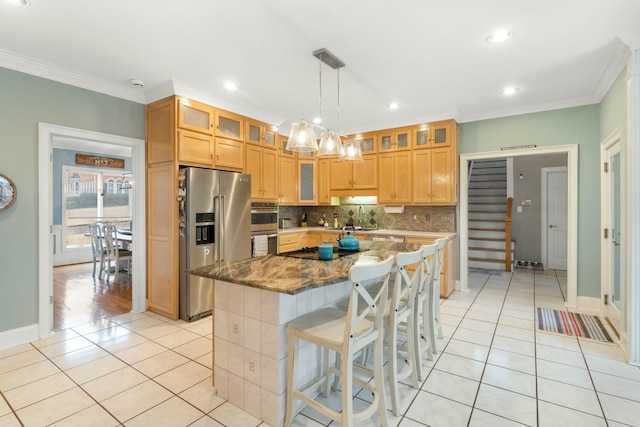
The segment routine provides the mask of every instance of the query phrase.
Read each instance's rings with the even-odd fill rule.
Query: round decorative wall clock
[[[17,196],[17,189],[14,184],[12,180],[3,174],[0,173],[0,211],[7,209],[13,204]]]

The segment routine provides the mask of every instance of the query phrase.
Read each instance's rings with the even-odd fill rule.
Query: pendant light
[[[361,145],[361,140],[351,138],[344,142],[342,152],[339,161],[347,161],[362,162],[363,160]]]
[[[313,128],[313,124],[303,120],[292,124],[290,133],[286,148],[289,151],[298,151],[305,152],[316,151],[318,150],[318,146]]]
[[[337,113],[337,132],[326,130],[321,136],[319,148],[317,155],[319,158],[340,157],[343,151],[343,146],[339,132],[340,124],[340,82],[339,73],[340,67],[345,65],[336,65],[337,79],[337,105],[336,109]],[[321,72],[324,52],[320,52],[318,56],[320,63],[320,108],[321,120],[322,118],[322,99]]]
[[[315,138],[314,129],[314,125],[304,120],[292,124],[291,130],[286,150],[295,151],[308,152],[317,151],[317,157],[338,157],[343,156],[343,148],[341,138],[339,131],[340,110],[339,103],[339,68],[344,67],[346,64],[326,49],[322,48],[313,52],[314,57],[318,58],[319,62],[319,85],[320,95],[319,99],[320,109],[320,119],[322,122],[322,63],[328,65],[332,68],[337,70],[337,76],[338,98],[337,110],[338,126],[337,131],[332,131],[320,126],[315,126],[324,130],[321,136],[319,147]]]

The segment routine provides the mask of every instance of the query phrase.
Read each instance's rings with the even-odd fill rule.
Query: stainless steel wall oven
[[[278,207],[277,203],[267,202],[253,202],[251,205],[251,224],[252,246],[252,256],[263,255],[256,252],[256,246],[254,240],[254,236],[266,236],[268,242],[267,247],[267,253],[270,254],[277,253],[278,212]]]

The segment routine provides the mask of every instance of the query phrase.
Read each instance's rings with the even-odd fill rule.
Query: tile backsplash
[[[344,204],[336,206],[279,206],[279,217],[291,218],[294,226],[300,226],[301,214],[306,213],[308,226],[319,226],[319,221],[323,216],[333,224],[333,215],[338,213],[338,221],[341,226],[351,222],[358,226],[360,217],[360,206],[362,206],[362,227],[377,227],[381,229],[386,229],[410,231],[447,232],[456,232],[456,213],[455,206],[405,206],[403,213],[385,213],[383,205],[364,205]]]

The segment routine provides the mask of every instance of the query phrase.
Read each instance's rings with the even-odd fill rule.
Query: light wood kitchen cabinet
[[[278,182],[279,186],[279,203],[282,205],[293,205],[297,203],[297,191],[296,193],[297,185],[297,163],[295,158],[280,156],[279,159],[279,178]]]
[[[412,168],[412,158],[410,150],[394,153],[383,153],[378,156],[379,169],[378,190],[378,202],[381,204],[406,204],[411,203],[412,191],[411,192]]]
[[[215,169],[220,169],[234,171],[243,172],[245,164],[245,155],[244,144],[238,141],[216,137],[214,141],[214,157],[213,161]]]
[[[287,233],[278,235],[278,253],[286,252],[295,251],[307,246],[307,232],[299,232],[297,233]]]
[[[278,139],[277,127],[258,121],[247,118],[245,120],[245,142],[262,146],[266,148],[277,149],[277,143]]]
[[[176,154],[175,102],[173,96],[153,103],[148,105],[146,109],[147,121],[146,131],[147,135],[146,152],[147,165],[165,162],[174,162]]]
[[[244,117],[240,115],[223,110],[218,109],[214,109],[215,131],[215,136],[243,141],[244,137]]]
[[[245,144],[245,156],[246,162],[245,173],[251,174],[251,196],[252,200],[277,201],[279,192],[277,178],[278,180],[278,158],[277,151],[256,146],[249,144]]]
[[[212,156],[214,149],[213,137],[205,134],[182,130],[178,130],[178,160],[180,164],[211,167],[213,163]]]
[[[368,132],[370,133],[355,134],[350,137],[360,142],[362,155],[373,154],[377,153],[378,147],[378,132]]]
[[[456,203],[456,180],[451,158],[452,154],[450,148],[438,148],[440,149],[417,150],[413,151],[413,163],[414,167],[413,176],[413,204],[431,204],[444,205]]]
[[[443,120],[445,121],[434,122],[423,125],[416,126],[414,129],[413,142],[413,149],[438,148],[450,147],[456,139],[457,129],[457,123],[453,120]]]
[[[184,98],[177,98],[177,119],[178,121],[177,126],[180,128],[196,132],[204,133],[212,136],[214,132],[214,110],[212,106]]]
[[[306,157],[301,158],[299,155],[297,162],[297,172],[298,194],[298,198],[297,203],[301,205],[317,205],[318,201],[318,163],[316,158]]]
[[[378,153],[404,151],[412,149],[412,137],[413,127],[404,127],[400,128],[390,129],[378,132],[378,141],[379,145],[378,149]]]
[[[378,181],[378,155],[365,155],[362,162],[344,162],[337,159],[330,159],[331,163],[331,194],[335,196],[368,196],[377,195]]]
[[[450,239],[445,246],[444,251],[444,256],[442,269],[440,275],[440,298],[447,298],[455,290],[456,276],[456,239]],[[436,239],[415,237],[405,237],[405,243],[415,243],[423,245],[429,245],[434,243]]]
[[[318,205],[331,205],[331,193],[330,189],[331,171],[331,159],[318,159]]]
[[[149,310],[175,320],[178,316],[178,256],[178,238],[177,233],[178,211],[176,207],[177,187],[177,165],[171,161],[166,163],[150,165],[147,169],[147,222],[146,226],[147,240],[147,255],[146,259],[147,281],[147,302]]]

